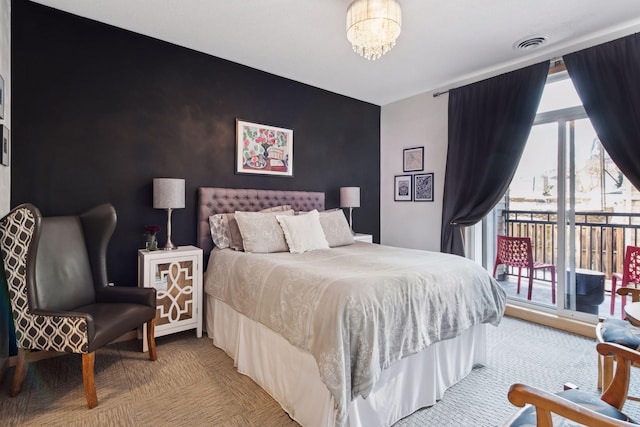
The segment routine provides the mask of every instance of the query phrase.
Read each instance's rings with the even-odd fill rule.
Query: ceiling
[[[458,0],[401,0],[403,27],[395,48],[378,60],[370,62],[354,53],[346,38],[345,17],[350,0],[110,0],[106,1],[36,0],[41,4],[166,41],[337,93],[382,106],[420,93],[444,90],[640,31],[640,0]],[[539,35],[549,36],[546,43],[534,49],[516,50],[512,47],[518,40]]]

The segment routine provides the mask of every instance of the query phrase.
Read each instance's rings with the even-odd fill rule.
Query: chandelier
[[[350,5],[347,11],[346,25],[347,37],[355,52],[369,60],[375,60],[379,58],[395,46],[396,41],[401,31],[401,9],[397,0],[355,0]]]

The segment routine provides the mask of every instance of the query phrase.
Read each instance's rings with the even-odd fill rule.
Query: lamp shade
[[[153,207],[157,209],[176,209],[185,207],[185,179],[167,178],[155,178],[153,181]]]
[[[348,207],[352,208],[356,207],[360,207],[360,187],[340,187],[340,207]]]

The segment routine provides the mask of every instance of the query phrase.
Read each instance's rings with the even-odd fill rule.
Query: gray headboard
[[[199,187],[198,192],[198,206],[197,245],[204,250],[205,260],[213,247],[213,242],[211,236],[208,218],[212,215],[220,213],[232,213],[236,211],[258,211],[265,208],[283,205],[291,205],[295,211],[309,211],[315,209],[320,211],[324,210],[325,194],[321,192],[287,191],[246,189],[238,189],[207,187]]]

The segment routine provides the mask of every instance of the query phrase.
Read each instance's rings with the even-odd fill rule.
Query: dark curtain
[[[640,33],[564,56],[563,58],[568,72],[590,120],[601,142],[617,166],[636,188],[640,189],[640,126]]]
[[[477,223],[494,207],[506,191],[512,179],[527,141],[549,70],[549,61],[449,91],[448,120],[449,139],[445,177],[441,237],[441,251],[464,256],[463,228]]]

